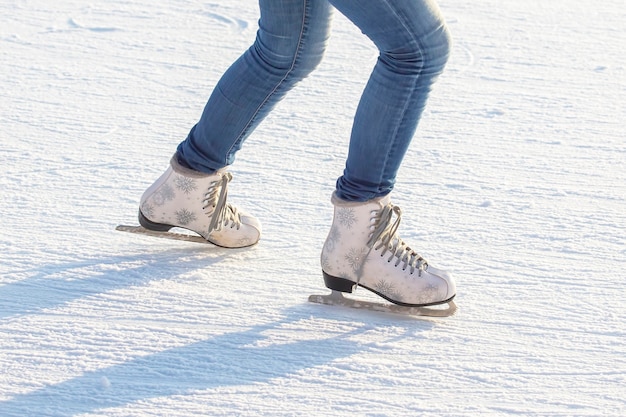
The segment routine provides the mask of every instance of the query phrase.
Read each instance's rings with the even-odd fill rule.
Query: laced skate
[[[331,295],[315,295],[308,297],[310,301],[319,303],[337,305],[414,315],[447,316],[454,314],[456,306],[453,300],[456,290],[452,277],[446,272],[433,267],[398,236],[398,230],[402,215],[400,208],[391,204],[389,195],[363,203],[345,202],[333,195],[332,202],[335,207],[333,223],[322,252],[321,261],[325,285],[332,290]],[[394,304],[357,300],[344,297],[341,293],[351,293],[360,286]]]
[[[227,187],[232,178],[231,174],[222,170],[212,174],[206,174],[194,171],[181,166],[174,157],[170,162],[170,168],[142,195],[139,212],[139,222],[141,226],[117,226],[117,230],[171,239],[213,244],[229,248],[237,248],[249,246],[258,242],[262,230],[258,220],[227,202]],[[170,232],[174,226],[196,232],[200,236]]]

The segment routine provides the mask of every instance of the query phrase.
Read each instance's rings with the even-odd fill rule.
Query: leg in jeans
[[[208,241],[223,247],[242,247],[255,244],[261,236],[261,226],[257,219],[227,202],[227,186],[232,177],[224,168],[232,163],[244,140],[280,99],[299,81],[308,75],[320,62],[328,38],[331,8],[327,0],[260,0],[260,13],[259,28],[254,45],[237,60],[223,76],[212,93],[199,122],[193,127],[186,140],[180,144],[170,166],[143,195],[140,202],[139,221],[143,228],[163,233],[174,227],[182,227],[198,233]]]
[[[297,82],[306,77],[321,61],[329,34],[331,8],[327,0],[260,0],[260,18],[256,41],[226,72],[216,86],[206,106],[199,122],[193,127],[186,140],[179,145],[177,152],[179,162],[188,167],[201,172],[211,173],[233,163],[235,154],[246,138],[271,110]]]
[[[344,174],[337,182],[337,191],[332,200],[335,210],[333,225],[322,250],[321,263],[326,286],[336,291],[351,292],[358,284],[395,303],[407,306],[422,306],[450,302],[457,292],[454,281],[447,272],[432,267],[397,235],[401,214],[400,209],[392,204],[389,196],[399,167],[416,128],[432,84],[446,62],[449,50],[449,36],[433,0],[331,0],[332,4],[358,26],[379,48],[380,54],[357,110]],[[262,231],[259,222],[226,202],[226,187],[232,176],[221,169],[233,162],[234,155],[247,136],[280,99],[300,80],[313,70],[320,61],[327,39],[330,10],[328,0],[260,0],[261,18],[256,42],[226,73],[216,87],[199,122],[179,148],[168,169],[141,197],[139,219],[144,228],[161,231],[177,226],[193,230],[215,244],[228,247],[240,247],[256,244]]]
[[[396,304],[420,308],[431,305],[449,303],[449,308],[443,311],[420,310],[422,314],[445,315],[452,314],[456,308],[452,300],[457,293],[453,277],[445,271],[433,267],[402,240],[398,233],[402,211],[392,204],[389,193],[393,188],[397,172],[415,131],[433,82],[443,68],[449,53],[449,37],[434,0],[330,0],[333,5],[360,28],[380,50],[380,55],[363,94],[356,113],[344,175],[337,182],[337,189],[332,199],[335,210],[333,223],[321,253],[321,265],[326,286],[334,291],[351,293],[357,285],[363,287]],[[322,298],[322,302],[337,303],[338,297]]]
[[[337,194],[341,199],[349,201],[365,201],[388,194],[394,186],[396,175],[409,144],[414,134],[432,85],[447,61],[450,43],[449,36],[437,6],[434,0],[330,0],[333,5],[360,28],[380,50],[380,55],[363,94],[355,118],[344,175],[337,182]]]

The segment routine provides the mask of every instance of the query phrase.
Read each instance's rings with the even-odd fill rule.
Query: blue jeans
[[[393,189],[397,172],[416,129],[432,85],[443,69],[449,55],[450,37],[434,0],[260,0],[260,21],[255,42],[224,74],[211,95],[200,119],[177,149],[178,159],[182,164],[198,171],[210,173],[233,163],[235,155],[247,137],[289,90],[314,70],[321,61],[329,34],[331,4],[361,29],[379,49],[380,54],[360,101],[354,120],[345,170],[336,183],[337,195],[347,201],[365,201],[388,194]]]

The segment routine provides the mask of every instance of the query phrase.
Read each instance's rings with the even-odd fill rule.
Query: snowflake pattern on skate
[[[178,224],[185,226],[197,220],[197,219],[196,215],[192,212],[188,210],[183,208],[183,209],[176,211],[175,213]]]
[[[432,302],[432,301],[441,299],[442,296],[439,293],[439,287],[436,285],[430,284],[425,287],[417,298],[417,302],[422,304],[426,304]]]
[[[181,191],[185,194],[188,195],[197,189],[197,185],[195,179],[187,177],[182,176],[178,176],[174,179],[174,183],[177,189]]]
[[[357,220],[353,209],[349,208],[339,208],[337,214],[337,220],[340,224],[350,230]]]
[[[154,216],[154,207],[146,201],[142,204],[141,209],[142,214],[147,217],[150,218]]]
[[[243,237],[237,241],[240,246],[244,247],[249,246],[252,244],[252,240],[248,238],[244,237]]]
[[[329,271],[331,267],[328,256],[322,254],[320,258],[320,263],[323,271]]]
[[[349,265],[350,265],[354,272],[358,271],[366,260],[365,257],[367,253],[366,248],[357,249],[352,247],[345,255],[345,259]]]
[[[338,228],[333,225],[327,237],[325,244],[325,249],[330,252],[334,252],[335,248],[341,237],[341,234]]]
[[[163,184],[159,189],[153,196],[153,201],[156,206],[163,206],[166,202],[174,200],[176,196],[174,189],[168,184]]]
[[[401,292],[398,290],[396,288],[392,283],[382,279],[375,284],[373,289],[378,292],[393,300],[402,302]]]

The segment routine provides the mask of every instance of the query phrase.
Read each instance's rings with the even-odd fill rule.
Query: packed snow
[[[377,56],[374,46],[347,20],[336,12],[328,52],[320,68],[293,91],[249,139],[232,167],[229,200],[259,217],[265,230],[259,245],[241,251],[115,232],[116,224],[135,224],[140,195],[165,169],[172,153],[194,124],[220,75],[253,41],[259,12],[254,1],[243,1],[4,0],[0,5],[0,81],[2,95],[0,158],[0,416],[400,416],[626,416],[626,309],[623,301],[626,260],[626,53],[624,1],[540,0],[440,1],[454,39],[453,56],[435,89],[401,171],[392,200],[403,209],[401,236],[434,266],[452,271],[458,282],[458,314],[449,318],[424,319],[308,303],[309,294],[325,293],[319,262],[320,249],[332,219],[331,193],[344,165],[352,119],[359,96]]]

